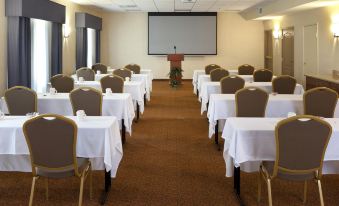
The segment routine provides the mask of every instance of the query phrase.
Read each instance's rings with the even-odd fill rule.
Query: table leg
[[[197,90],[197,96],[199,99],[199,90]]]
[[[124,119],[122,119],[122,144],[125,144],[126,140],[125,133],[126,135],[126,128],[124,123]]]
[[[136,114],[137,112],[137,116],[135,122],[136,123],[137,123],[140,117],[140,107],[139,103],[137,103],[137,106],[136,110],[137,108]]]
[[[147,102],[146,93],[144,95],[144,106],[146,106]]]
[[[108,173],[105,169],[105,177],[104,175],[105,181],[104,190],[101,200],[101,205],[104,205],[105,204],[111,188],[111,171],[108,171]]]
[[[218,144],[218,127],[219,123],[217,119],[215,127],[215,136],[214,134],[215,138],[215,144],[219,145]]]
[[[240,167],[234,167],[234,192],[237,198],[240,205],[240,206],[244,206],[245,205],[242,200],[240,196]]]

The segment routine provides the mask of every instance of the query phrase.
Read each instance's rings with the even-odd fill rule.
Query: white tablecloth
[[[206,75],[205,72],[205,70],[194,70],[193,74],[192,83],[194,88],[193,89],[194,94],[197,94],[198,88],[198,80],[200,75]],[[238,70],[228,70],[231,76],[232,75],[236,75],[238,74]]]
[[[211,138],[215,131],[214,129],[217,121],[219,121],[219,131],[223,130],[225,120],[231,117],[235,117],[236,110],[235,107],[235,94],[211,94],[209,102],[209,106],[207,116],[209,120],[209,137]],[[279,95],[270,95],[266,109],[265,117],[287,117],[288,112],[293,112],[297,114],[303,114],[303,95],[277,94]],[[337,105],[334,116],[339,118],[339,103]]]
[[[104,170],[108,171],[111,170],[111,177],[115,177],[117,172],[118,167],[123,155],[122,143],[117,119],[114,117],[86,117],[86,119],[82,121],[78,121],[76,117],[67,117],[74,120],[78,126],[77,149],[77,156],[80,157],[90,158],[93,170]],[[23,116],[6,116],[5,119],[0,120],[0,171],[12,171],[31,172],[31,165],[29,157],[29,152],[23,132],[22,127],[27,118]]]
[[[151,74],[132,74],[131,80],[132,82],[137,81],[142,81],[145,86],[145,89],[147,100],[150,101],[150,94],[152,90],[152,79],[150,75]],[[109,74],[95,74],[95,81],[99,81],[104,77],[108,75]],[[78,81],[77,75],[75,74],[73,74],[72,77],[75,81]]]
[[[197,85],[197,90],[200,91],[201,91],[201,85],[205,82],[211,82],[210,75],[202,74],[204,75],[199,75]],[[253,82],[253,75],[240,75],[238,76],[242,78],[246,81],[244,82]],[[272,77],[275,78],[275,77],[276,76]]]
[[[151,69],[141,69],[140,72],[140,74],[148,74],[150,78],[151,82],[152,81],[154,77],[153,78],[153,73]],[[109,69],[107,70],[108,74],[114,73],[112,72],[116,69]]]
[[[134,103],[138,103],[140,107],[140,112],[143,113],[144,111],[144,102],[145,86],[143,82],[135,81],[131,81],[127,82],[124,82],[124,87],[123,92],[131,94],[132,98]],[[74,88],[86,87],[90,87],[96,89],[100,91],[102,91],[100,82],[96,81],[86,81],[79,83],[81,82],[76,81],[74,85]],[[48,84],[48,88],[50,88],[51,84],[49,82]],[[134,104],[135,106],[137,105],[135,104]]]
[[[276,156],[275,136],[274,132],[276,124],[283,119],[279,118],[228,118],[222,136],[225,139],[223,156],[226,164],[226,176],[229,177],[233,176],[233,166],[240,167],[242,171],[249,172],[254,172],[259,170],[260,161],[274,161]],[[333,133],[328,145],[325,155],[324,161],[323,172],[325,174],[339,174],[339,152],[338,148],[339,142],[339,119],[325,119],[331,124],[333,129]]]
[[[126,93],[121,94],[113,94],[109,96],[105,95],[103,96],[102,115],[105,116],[113,116],[117,118],[121,129],[121,120],[124,119],[124,124],[127,132],[131,135],[132,133],[132,126],[133,120],[135,116],[134,108],[132,99],[130,94]],[[68,93],[59,93],[54,95],[46,94],[38,94],[38,111],[40,114],[51,113],[57,114],[65,116],[73,116],[73,111],[72,107]],[[3,112],[8,113],[7,105],[3,98],[1,98],[0,103],[0,107]]]
[[[201,91],[199,91],[199,101],[201,101],[201,112],[206,111],[207,107],[207,102],[208,104],[209,100],[211,94],[220,94],[221,92],[220,82],[205,82],[202,84]],[[272,93],[272,83],[270,82],[255,82],[249,83],[251,82],[246,82],[245,85],[245,87],[257,87],[262,89],[269,93]],[[303,94],[304,92],[302,85],[298,84],[297,83],[296,88],[294,94]]]

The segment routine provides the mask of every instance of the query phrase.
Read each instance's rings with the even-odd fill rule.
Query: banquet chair
[[[254,82],[271,82],[272,80],[273,75],[272,71],[265,69],[259,69],[261,70],[256,70],[253,74],[253,78]]]
[[[304,114],[318,116],[326,118],[333,118],[338,99],[338,95],[337,92],[331,89],[324,87],[317,87],[319,88],[314,88],[309,90],[305,92],[303,96],[304,108]]]
[[[135,74],[140,74],[141,69],[139,65],[137,64],[129,64],[124,67],[128,69],[131,71]]]
[[[94,81],[95,79],[95,74],[94,70],[93,70],[89,68],[83,67],[79,69],[76,72],[77,77],[79,78],[80,77],[84,77],[82,78],[86,81]]]
[[[259,88],[253,87],[246,87],[244,88],[239,90],[235,93],[236,111],[236,117],[265,117],[266,106],[268,101],[269,96],[267,92]]]
[[[210,64],[206,66],[205,69],[205,74],[208,74],[209,75],[212,70],[219,68],[222,68],[218,65],[214,64]]]
[[[122,77],[115,75],[108,75],[100,79],[100,81],[102,90],[105,94],[107,88],[109,88],[111,89],[113,93],[123,93],[124,83],[124,79]]]
[[[254,67],[250,65],[246,64],[239,66],[238,69],[238,75],[253,75],[254,71]]]
[[[88,158],[81,158],[76,156],[77,136],[77,128],[76,123],[72,120],[59,115],[49,114],[44,114],[28,120],[24,123],[23,128],[24,135],[29,149],[33,177],[29,205],[33,205],[33,201],[36,182],[41,178],[45,179],[46,191],[46,199],[48,199],[48,179],[60,179],[74,176],[80,178],[80,183],[79,206],[82,205],[84,183],[89,175],[90,187],[90,199],[92,199],[92,173],[91,164]]]
[[[85,114],[88,116],[101,116],[102,114],[102,101],[103,97],[101,92],[95,89],[88,87],[83,87],[74,90],[69,94],[72,106],[74,116],[78,110],[84,110]]]
[[[96,71],[100,71],[101,74],[107,74],[107,66],[103,64],[99,63],[95,63],[97,64],[92,65],[92,70],[96,73],[98,72]]]
[[[131,70],[124,68],[120,69],[118,69],[113,71],[113,74],[121,77],[125,80],[127,77],[130,78],[131,78],[132,74]]]
[[[7,90],[4,95],[5,101],[7,105],[8,109],[10,115],[25,115],[29,113],[37,112],[37,96],[36,92],[28,88],[20,86],[16,86]]]
[[[227,70],[220,68],[212,70],[210,74],[210,78],[212,82],[220,82],[221,79],[227,76],[229,76],[229,72]]]
[[[51,79],[51,86],[56,89],[57,92],[62,93],[67,93],[71,92],[74,88],[74,80],[73,78],[62,74],[60,74],[53,76]]]
[[[277,77],[273,79],[272,84],[273,92],[280,94],[294,94],[294,93],[296,86],[297,82],[296,79],[288,75],[284,75]]]
[[[332,131],[331,125],[325,121],[313,116],[303,115],[299,115],[283,120],[278,123],[275,130],[276,157],[275,161],[262,161],[259,171],[258,190],[258,202],[260,202],[261,196],[261,178],[263,178],[267,184],[268,198],[269,205],[272,206],[272,197],[271,184],[274,179],[280,179],[292,181],[304,182],[304,188],[303,203],[306,204],[307,194],[307,183],[315,181],[318,186],[321,206],[324,205],[321,183],[322,172],[324,156]]]
[[[221,93],[224,94],[234,94],[239,90],[243,88],[244,88],[245,82],[245,80],[238,76],[233,75],[225,77],[220,80],[221,89]]]

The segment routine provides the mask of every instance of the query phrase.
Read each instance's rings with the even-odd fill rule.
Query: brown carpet
[[[233,178],[225,178],[225,165],[222,155],[222,151],[217,151],[213,141],[207,138],[208,124],[206,116],[200,116],[200,105],[192,91],[191,81],[185,81],[183,86],[177,89],[170,88],[167,81],[154,81],[151,101],[147,105],[139,123],[133,125],[133,137],[127,137],[127,142],[124,146],[124,155],[116,179],[112,180],[112,189],[106,205],[238,205],[232,190],[233,186]],[[0,205],[28,205],[31,182],[31,173],[0,173]],[[50,201],[45,201],[43,181],[38,182],[34,203],[38,205],[77,205],[78,197],[79,182],[75,177],[65,180],[50,180]],[[302,205],[301,199],[303,186],[299,183],[280,181],[273,181],[273,205]],[[339,205],[339,176],[330,175],[323,178],[323,190],[326,205]],[[242,196],[246,205],[256,205],[257,175],[242,173],[241,179],[242,183]],[[103,171],[94,172],[94,200],[89,200],[87,185],[84,195],[84,205],[98,205],[103,185]],[[309,184],[309,192],[307,205],[320,205],[316,184]],[[267,205],[266,189],[264,189],[262,205]]]

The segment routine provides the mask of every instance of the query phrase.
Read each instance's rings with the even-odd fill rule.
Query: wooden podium
[[[181,68],[180,69],[182,68],[181,62],[184,60],[184,54],[168,54],[167,56],[167,60],[170,61],[170,70],[177,68]],[[180,76],[181,77],[177,77],[176,79],[179,83],[180,85],[181,83],[181,81],[182,77]],[[174,77],[171,77],[171,81],[172,79]]]

